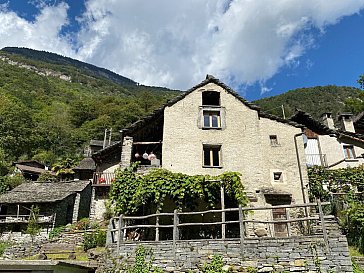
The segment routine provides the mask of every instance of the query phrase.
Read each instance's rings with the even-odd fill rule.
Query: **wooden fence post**
[[[159,216],[156,216],[156,228],[155,241],[159,241]]]
[[[117,245],[117,249],[118,253],[119,253],[121,241],[123,240],[122,232],[123,222],[123,216],[122,213],[119,217],[118,224],[118,232]]]
[[[173,225],[173,252],[175,257],[176,251],[176,242],[179,238],[179,234],[178,225],[179,223],[178,212],[175,208],[174,212]]]
[[[287,223],[287,236],[290,237],[291,237],[291,225],[289,221]],[[289,220],[290,220],[290,216],[288,208],[285,209],[286,215],[286,219]]]
[[[244,222],[244,217],[242,207],[243,206],[239,205],[239,219],[240,235],[240,244],[241,254],[243,258],[244,245],[245,233]]]

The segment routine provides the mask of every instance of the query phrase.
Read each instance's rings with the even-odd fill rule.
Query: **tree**
[[[361,75],[357,81],[359,84],[361,89],[364,89],[364,75]]]
[[[40,233],[41,228],[38,222],[39,212],[39,207],[32,205],[31,209],[30,210],[30,214],[29,216],[27,228],[26,227],[25,233],[29,234],[30,235],[32,240],[32,245],[34,242],[34,240],[36,236]]]

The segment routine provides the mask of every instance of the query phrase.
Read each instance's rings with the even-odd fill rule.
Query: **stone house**
[[[43,227],[48,229],[54,227],[76,222],[82,218],[88,217],[89,213],[91,196],[91,181],[68,181],[66,182],[34,182],[24,183],[4,194],[0,195],[0,225],[3,231],[7,230],[16,231],[21,231],[25,229],[30,215],[30,210],[33,205],[39,207],[39,222]]]
[[[239,172],[252,206],[258,206],[286,204],[307,202],[307,188],[308,182],[302,134],[303,126],[295,122],[282,119],[278,117],[264,113],[260,108],[250,103],[241,97],[229,87],[217,79],[208,75],[205,80],[166,104],[149,116],[139,121],[122,131],[122,140],[93,154],[97,171],[107,172],[116,168],[129,166],[131,162],[139,161],[144,168],[157,167],[162,167],[171,171],[189,174],[218,175],[227,171]],[[262,212],[262,219],[283,218],[284,210],[272,215]],[[100,201],[97,196],[97,192],[101,185],[96,180],[94,190],[94,204]]]
[[[312,116],[305,112],[300,110],[297,110],[294,116],[290,118],[292,120],[301,124],[305,125],[305,139],[304,137],[306,160],[308,166],[312,166],[317,165],[333,169],[351,167],[356,167],[362,165],[364,162],[363,153],[364,155],[364,135],[356,133],[353,121],[353,115],[349,113],[344,113],[338,116],[338,119],[335,125],[332,113],[324,113],[321,117],[321,121],[316,120]]]
[[[33,160],[27,160],[23,161],[13,162],[12,166],[15,166],[14,174],[20,173],[27,180],[36,181],[42,173],[48,172],[52,173],[46,165],[37,161]]]

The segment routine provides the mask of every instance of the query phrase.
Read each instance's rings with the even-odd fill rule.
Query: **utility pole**
[[[281,105],[283,117],[283,119],[286,119],[284,107],[284,105]]]

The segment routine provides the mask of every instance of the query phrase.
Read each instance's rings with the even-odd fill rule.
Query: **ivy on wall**
[[[115,180],[112,185],[110,193],[110,198],[113,202],[114,208],[116,214],[134,214],[141,210],[145,205],[153,212],[161,212],[167,200],[171,200],[174,204],[176,209],[182,210],[184,208],[192,209],[198,205],[199,201],[203,200],[209,208],[213,208],[220,203],[220,186],[223,185],[227,196],[237,201],[237,204],[246,205],[248,201],[239,173],[235,172],[227,172],[217,176],[209,176],[197,175],[191,176],[180,173],[174,173],[164,169],[153,169],[148,174],[142,175],[135,172],[135,167],[133,166],[124,170],[117,171]]]

